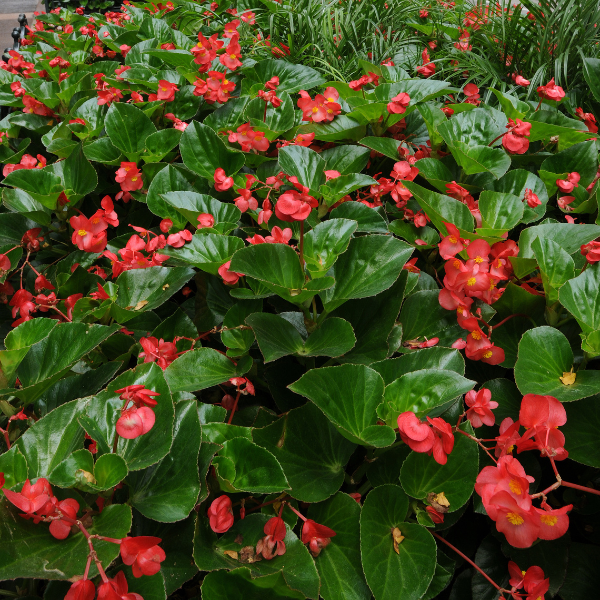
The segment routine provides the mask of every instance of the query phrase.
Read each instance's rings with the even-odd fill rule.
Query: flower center
[[[522,490],[520,485],[519,482],[514,479],[510,481],[509,486],[510,490],[515,494],[520,495],[522,494]]]
[[[467,284],[468,286],[472,286],[476,284],[476,278],[474,277],[472,277],[468,279]]]
[[[493,354],[491,350],[487,350],[483,355],[483,358],[487,359],[491,358]]]
[[[557,523],[558,519],[556,516],[547,514],[549,515],[541,515],[540,519],[544,524],[552,527]]]
[[[520,514],[512,512],[508,512],[506,516],[508,521],[513,525],[517,526],[523,524],[524,520],[522,516]]]
[[[87,231],[83,229],[81,229],[78,231],[78,235],[82,237],[86,236],[87,235]]]

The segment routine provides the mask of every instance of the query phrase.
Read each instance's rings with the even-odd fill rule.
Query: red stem
[[[493,462],[497,464],[497,460],[490,454],[489,449],[484,446],[479,439],[464,431],[459,428],[456,428],[455,431],[460,433],[464,435],[470,439],[476,442],[486,453],[493,461]]]
[[[509,320],[515,317],[520,317],[529,318],[528,315],[520,313],[517,313],[510,315],[501,321],[497,324],[493,325],[492,328],[495,329],[499,327]]]
[[[4,436],[6,445],[7,445],[7,450],[10,450],[11,446],[8,433],[8,425],[6,430],[5,430],[1,428],[0,429]]]
[[[286,502],[284,503],[299,517],[305,522],[307,521],[307,518],[294,508],[290,503]]]
[[[499,591],[505,591],[495,582],[474,562],[444,538],[435,532],[431,531],[432,535],[436,538],[444,543],[478,571],[483,577]]]
[[[600,495],[600,490],[596,490],[588,487],[582,486],[565,481],[561,481],[561,485],[571,488],[579,490],[585,492],[597,495]]]
[[[234,415],[237,409],[238,404],[241,393],[241,392],[242,391],[238,390],[236,396],[227,424],[231,424]]]

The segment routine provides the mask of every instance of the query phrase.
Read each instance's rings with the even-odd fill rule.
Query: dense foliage
[[[549,598],[576,600],[597,594],[600,394],[600,249],[598,131],[593,111],[600,98],[600,67],[596,55],[598,6],[564,2],[523,7],[418,6],[404,2],[320,2],[204,3],[176,0],[132,3],[104,14],[61,8],[38,17],[25,41],[0,64],[2,195],[0,226],[0,594],[52,600],[119,600],[302,598],[334,600]]]

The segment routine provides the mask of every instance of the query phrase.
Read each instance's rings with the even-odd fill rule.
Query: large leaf
[[[309,148],[300,146],[292,145],[280,149],[278,157],[280,167],[286,174],[296,176],[300,183],[304,185],[314,192],[318,192],[321,186],[325,181],[324,169],[326,164],[319,154]]]
[[[283,470],[291,488],[288,493],[293,497],[304,502],[320,502],[328,498],[340,488],[344,478],[344,467],[354,451],[356,446],[343,437],[328,420],[319,409],[309,402],[302,407],[292,410],[267,427],[253,430],[253,438],[256,443],[270,451],[277,459]]]
[[[524,210],[524,203],[522,198],[512,194],[489,191],[486,190],[481,193],[479,199],[479,207],[482,215],[483,227],[494,229],[509,230],[516,226],[522,218]]]
[[[273,58],[256,63],[253,68],[255,76],[263,85],[274,76],[279,77],[279,82],[278,91],[284,91],[292,94],[297,92],[302,89],[309,90],[317,86],[324,84],[326,80],[323,77],[318,71],[307,66],[292,63],[285,60],[274,60]]]
[[[392,428],[377,424],[376,408],[383,400],[384,385],[380,375],[368,367],[361,365],[342,365],[335,367],[328,367],[310,370],[296,382],[289,386],[291,390],[312,400],[339,429],[349,439],[358,443],[380,447],[391,445],[396,438]]]
[[[336,532],[326,550],[320,553],[315,562],[321,578],[321,586],[320,595],[325,600],[336,600],[340,598],[347,600],[369,600],[371,596],[370,591],[366,583],[361,566],[360,545],[360,505],[349,496],[340,492],[328,500],[310,506],[308,516],[316,522],[325,524]]]
[[[286,582],[292,589],[300,591],[307,598],[316,600],[319,595],[319,578],[314,562],[307,549],[293,532],[288,528],[284,541],[286,548],[285,554],[270,561],[263,560],[242,562],[240,554],[243,547],[255,548],[258,541],[264,537],[264,526],[269,517],[265,514],[249,514],[245,519],[236,521],[231,529],[219,538],[209,527],[208,519],[202,515],[198,520],[194,545],[194,559],[199,569],[205,571],[214,571],[220,569],[235,569],[243,565],[250,569],[253,579],[281,572]],[[224,553],[231,550],[234,555]]]
[[[569,458],[581,463],[594,467],[600,467],[600,448],[597,443],[597,433],[600,426],[600,396],[596,395],[574,403],[570,403],[565,406],[567,414],[567,422],[560,428],[566,437],[565,447],[569,453]]]
[[[600,59],[588,57],[589,58],[583,58],[583,74],[592,94],[598,103],[600,100]]]
[[[396,427],[398,415],[407,411],[415,412],[421,418],[434,408],[443,404],[452,399],[465,393],[473,388],[476,382],[465,378],[454,371],[449,371],[434,369],[423,369],[404,374],[385,388],[384,402],[378,411],[379,416],[391,427]]]
[[[187,243],[181,248],[164,248],[161,252],[186,262],[201,269],[211,274],[216,275],[220,266],[229,261],[236,252],[244,247],[244,243],[240,238],[233,236],[229,236],[212,233],[196,233],[192,238],[191,242]]]
[[[272,493],[287,490],[290,486],[280,465],[272,453],[243,437],[237,437],[224,442],[223,447],[213,461],[217,475],[228,483],[231,491],[242,491],[254,493]]]
[[[342,319],[334,318],[328,319],[304,340],[298,330],[292,323],[281,316],[268,313],[256,313],[249,316],[245,322],[252,327],[258,343],[266,362],[270,362],[287,355],[292,354],[309,357],[314,356],[329,356],[334,357],[342,355],[351,350],[356,341],[351,325]]]
[[[82,533],[72,534],[65,540],[57,540],[49,533],[47,524],[41,523],[35,524],[33,520],[26,520],[18,516],[19,511],[2,495],[0,499],[0,580],[20,578],[57,579],[68,579],[78,577],[84,572],[88,554],[88,544]],[[93,526],[88,529],[90,534],[102,535],[115,538],[124,538],[131,528],[131,509],[125,505],[114,504],[106,507],[101,514],[94,517]],[[94,548],[105,569],[119,554],[119,546],[111,542],[100,540],[94,540]],[[93,562],[88,576],[95,577],[98,573]]]
[[[122,374],[110,383],[105,391],[90,399],[81,400],[85,403],[83,414],[79,416],[79,421],[86,431],[97,443],[99,453],[103,454],[112,451],[116,439],[116,453],[124,458],[130,471],[142,469],[154,464],[168,453],[172,443],[173,431],[174,409],[170,391],[162,371],[155,363],[144,363]],[[120,416],[124,402],[115,390],[138,384],[144,385],[145,389],[158,392],[159,396],[154,397],[158,404],[152,408],[156,418],[155,424],[149,432],[134,439],[125,439],[118,436],[115,429],[117,420]]]
[[[600,271],[597,265],[587,269],[577,277],[569,280],[561,287],[559,294],[561,304],[577,319],[584,332],[588,332],[600,330]]]
[[[201,175],[212,182],[217,168],[223,168],[228,176],[234,175],[244,164],[244,155],[228,149],[213,129],[196,121],[192,121],[183,133],[180,142],[180,150],[184,164],[192,171]]]
[[[105,119],[105,125],[106,131],[113,145],[118,148],[131,159],[135,160],[135,155],[142,153],[145,150],[146,140],[149,136],[157,131],[156,128],[148,116],[141,110],[132,104],[116,102],[110,106]]]
[[[211,348],[198,348],[184,354],[171,363],[165,371],[165,377],[172,392],[197,391],[225,382],[236,375],[236,367],[234,363],[221,353]]]
[[[529,330],[523,336],[519,344],[518,357],[514,370],[515,380],[520,391],[524,394],[528,393],[553,396],[563,402],[578,400],[598,393],[600,382],[600,371],[577,371],[574,383],[562,383],[561,378],[573,369],[573,352],[566,337],[555,328],[545,326]]]
[[[567,281],[575,276],[575,271],[573,259],[557,244],[551,240],[546,238],[536,238],[532,244],[536,259],[540,268],[547,303],[551,304],[557,301],[559,297],[559,290]]]
[[[82,196],[89,194],[95,189],[98,183],[98,177],[96,171],[84,154],[81,143],[69,156],[64,163],[63,174],[65,187],[68,198],[73,195]]]
[[[404,265],[413,252],[412,247],[396,238],[385,236],[371,235],[351,240],[347,250],[338,259],[328,274],[335,278],[334,286],[322,294],[325,309],[330,311],[340,306],[349,299],[364,298],[377,295],[390,287],[396,281]]]
[[[600,236],[600,226],[591,224],[547,223],[524,229],[520,234],[519,243],[519,256],[526,258],[534,258],[534,252],[531,245],[536,238],[546,238],[552,240],[564,249],[570,255],[580,251],[580,246]]]
[[[201,432],[196,403],[194,400],[178,402],[175,408],[175,418],[172,445],[168,455],[156,464],[142,471],[132,473],[128,479],[131,504],[144,515],[156,521],[171,522],[185,519],[195,506],[200,490],[197,460],[201,439]]]
[[[403,181],[403,185],[409,189],[421,207],[439,231],[445,231],[444,221],[455,225],[460,229],[470,232],[473,231],[473,218],[469,210],[466,205],[448,196],[431,191],[418,185],[413,182]]]
[[[455,440],[454,447],[445,465],[438,464],[432,457],[425,453],[411,452],[402,465],[400,473],[400,482],[406,493],[414,498],[423,499],[431,492],[438,493],[443,492],[450,503],[449,512],[454,512],[463,506],[472,495],[476,479],[479,472],[479,451],[476,443],[458,432],[454,434]],[[471,425],[467,424],[461,428],[473,436]]]
[[[202,600],[264,600],[267,594],[270,600],[284,600],[289,599],[304,600],[305,596],[290,589],[287,585],[282,573],[263,576],[254,584],[250,571],[242,567],[231,571],[217,571],[207,574],[202,581]]]
[[[424,527],[415,523],[405,523],[409,502],[407,497],[399,486],[389,484],[380,486],[371,491],[366,498],[360,518],[361,550],[362,562],[367,581],[376,600],[395,600],[399,598],[406,600],[417,600],[425,593],[434,575],[437,549],[434,539]],[[397,546],[395,551],[393,533],[397,528],[404,537]]]

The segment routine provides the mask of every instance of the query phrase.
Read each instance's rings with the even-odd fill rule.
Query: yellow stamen
[[[517,513],[516,513],[511,512],[506,515],[507,519],[512,525],[516,525],[517,526],[523,524],[524,520],[522,516]]]

